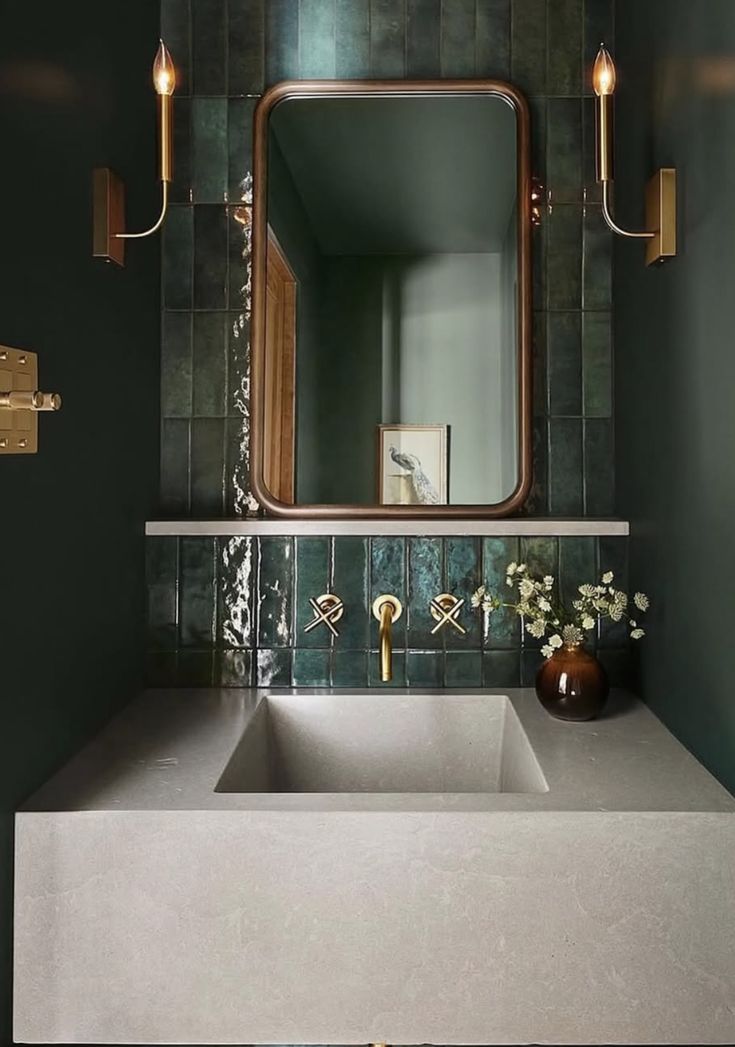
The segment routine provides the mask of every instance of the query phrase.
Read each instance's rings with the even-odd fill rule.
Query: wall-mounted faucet
[[[392,678],[392,642],[391,627],[393,623],[399,619],[402,613],[402,606],[398,598],[392,595],[379,595],[373,603],[373,614],[380,624],[379,629],[381,676],[381,682],[389,682]]]

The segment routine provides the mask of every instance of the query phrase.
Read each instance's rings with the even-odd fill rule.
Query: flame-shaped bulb
[[[616,71],[614,62],[610,54],[602,43],[600,47],[593,69],[593,86],[595,92],[599,97],[613,95],[616,85]]]
[[[158,96],[170,96],[174,93],[176,81],[175,68],[170,53],[161,39],[153,66],[153,83]]]

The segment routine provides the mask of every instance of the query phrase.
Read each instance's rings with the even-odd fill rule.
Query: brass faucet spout
[[[383,595],[376,598],[373,604],[373,614],[379,622],[379,635],[381,678],[381,682],[390,682],[392,678],[392,624],[401,616],[402,606],[399,600],[391,595]]]

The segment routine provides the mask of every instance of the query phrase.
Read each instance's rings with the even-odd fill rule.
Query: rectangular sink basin
[[[423,695],[397,696],[387,695],[358,695],[270,696],[262,699],[217,784],[217,792],[264,793],[531,793],[548,791],[546,781],[520,720],[507,697],[491,695]]]

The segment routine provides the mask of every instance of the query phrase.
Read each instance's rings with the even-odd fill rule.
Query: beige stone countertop
[[[540,705],[533,689],[417,691],[402,690],[369,691],[298,688],[273,690],[203,689],[149,690],[136,697],[104,730],[26,803],[22,812],[45,811],[435,811],[439,812],[564,811],[735,812],[735,800],[698,762],[638,699],[624,692],[614,692],[602,718],[582,724],[553,720]],[[218,792],[215,787],[261,700],[268,695],[343,695],[346,703],[352,696],[378,693],[387,704],[405,695],[442,694],[449,703],[457,696],[487,695],[488,700],[507,694],[524,728],[548,784],[547,792],[387,793],[314,793]],[[406,760],[413,755],[407,745]]]

